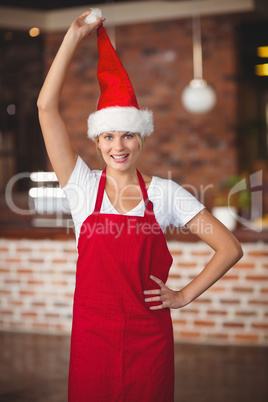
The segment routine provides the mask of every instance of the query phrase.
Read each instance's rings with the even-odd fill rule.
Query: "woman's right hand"
[[[101,17],[92,23],[87,24],[84,19],[91,13],[87,11],[74,20],[67,32],[48,73],[38,99],[39,118],[48,154],[54,170],[62,187],[66,185],[71,175],[77,159],[77,155],[73,149],[70,140],[65,124],[59,110],[59,102],[62,89],[67,73],[69,65],[76,50],[80,42],[86,37],[96,30],[102,24],[105,19]]]
[[[72,32],[79,36],[80,41],[81,40],[92,33],[96,31],[101,24],[105,21],[104,17],[98,19],[94,22],[89,24],[85,22],[85,18],[90,14],[90,11],[87,11],[74,20],[69,29]]]

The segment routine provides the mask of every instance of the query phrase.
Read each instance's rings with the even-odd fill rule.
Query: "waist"
[[[138,303],[134,305],[125,303],[124,305],[120,305],[108,303],[102,303],[102,304],[94,302],[94,301],[88,304],[81,300],[77,297],[75,297],[74,302],[74,312],[83,310],[84,314],[94,315],[121,320],[122,319],[131,319],[156,320],[171,320],[170,315],[170,309],[165,309],[151,311],[148,306],[139,304]]]

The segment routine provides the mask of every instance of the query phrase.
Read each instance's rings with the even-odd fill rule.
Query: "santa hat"
[[[91,114],[88,119],[88,137],[93,140],[99,135],[106,132],[117,131],[125,131],[134,133],[138,133],[143,137],[151,134],[153,130],[153,116],[151,111],[145,110],[141,110],[138,105],[135,93],[130,80],[125,69],[120,60],[102,24],[97,31],[97,35],[99,58],[97,73],[101,94],[98,103],[96,112]],[[98,18],[102,17],[102,12],[98,9],[92,9],[91,13],[84,19],[88,23],[92,23]]]

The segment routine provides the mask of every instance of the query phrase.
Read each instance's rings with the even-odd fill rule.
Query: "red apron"
[[[82,224],[78,245],[78,254],[75,295],[74,300],[69,379],[69,402],[125,401],[130,402],[174,402],[174,355],[172,323],[169,309],[154,311],[149,309],[154,303],[145,303],[143,291],[147,289],[154,289],[158,286],[148,277],[152,274],[166,282],[172,261],[163,233],[154,216],[153,204],[149,201],[144,181],[140,173],[138,172],[139,181],[146,207],[144,216],[132,216],[100,213],[105,185],[106,169],[102,173],[99,185],[97,198],[94,212]]]

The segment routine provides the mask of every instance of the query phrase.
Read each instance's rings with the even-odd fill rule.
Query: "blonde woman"
[[[39,116],[48,154],[59,181],[69,201],[76,229],[78,254],[69,376],[69,402],[118,401],[170,402],[174,400],[174,364],[173,335],[170,310],[182,308],[190,303],[203,293],[228,271],[242,257],[242,250],[236,238],[199,203],[194,197],[173,181],[137,172],[136,163],[141,154],[144,138],[153,131],[152,113],[147,110],[140,110],[130,81],[110,42],[103,26],[103,19],[97,14],[93,23],[88,20],[93,14],[87,11],[73,22],[66,34],[45,81],[38,100]],[[105,171],[91,170],[73,150],[65,125],[59,110],[59,100],[69,65],[75,52],[82,40],[91,38],[97,30],[99,54],[98,76],[101,92],[97,111],[90,116],[88,122],[88,136],[95,141],[106,165]],[[168,225],[186,226],[215,251],[214,255],[197,277],[179,291],[172,290],[165,285],[172,261],[163,232]]]

